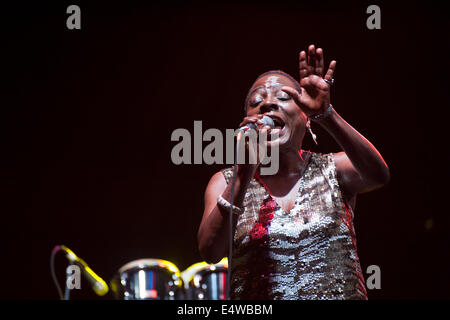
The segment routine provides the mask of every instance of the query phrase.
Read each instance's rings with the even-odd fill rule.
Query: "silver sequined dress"
[[[353,223],[353,211],[344,199],[338,183],[333,157],[329,154],[310,153],[310,160],[300,182],[297,199],[291,212],[287,213],[278,205],[259,181],[252,179],[244,199],[244,211],[238,219],[234,238],[231,283],[231,299],[280,299],[287,300],[310,299],[368,299],[357,252],[356,239]],[[231,168],[221,170],[228,184],[233,173]]]

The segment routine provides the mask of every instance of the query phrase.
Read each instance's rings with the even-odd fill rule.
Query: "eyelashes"
[[[252,101],[250,102],[250,106],[254,107],[261,103],[263,100],[264,99],[257,99],[259,100]]]
[[[255,107],[264,101],[264,99],[260,97],[260,98],[255,99],[250,101],[249,105],[252,107]],[[276,98],[281,101],[287,101],[293,99],[290,96],[286,94],[287,95],[277,96]]]

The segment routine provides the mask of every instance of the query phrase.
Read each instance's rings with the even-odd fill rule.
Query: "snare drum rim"
[[[179,278],[180,276],[180,271],[177,267],[176,265],[169,261],[161,259],[150,258],[146,258],[144,259],[140,259],[132,261],[122,266],[118,271],[119,274],[121,274],[134,269],[143,269],[147,267],[158,267],[171,271],[175,276]]]
[[[206,262],[199,262],[192,265],[182,272],[181,275],[186,286],[193,280],[195,276],[209,271],[220,270],[228,269],[228,261],[227,257],[224,257],[221,261],[215,264],[209,264]],[[188,274],[188,277],[184,276]]]

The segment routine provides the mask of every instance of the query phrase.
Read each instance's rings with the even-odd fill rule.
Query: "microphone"
[[[60,245],[59,248],[63,250],[66,254],[66,257],[70,262],[79,266],[82,272],[91,285],[93,290],[97,295],[102,296],[106,294],[109,290],[108,286],[105,281],[96,274],[94,272],[82,259],[76,256],[74,252],[64,245]]]
[[[276,127],[275,126],[273,119],[267,116],[262,116],[264,117],[260,120],[262,121],[264,125],[269,126],[272,128]],[[244,132],[245,132],[251,129],[256,129],[257,127],[258,126],[254,123],[249,123],[244,126],[238,129],[240,130]]]

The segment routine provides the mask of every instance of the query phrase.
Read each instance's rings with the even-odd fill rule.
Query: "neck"
[[[300,175],[302,171],[305,164],[305,157],[304,153],[301,149],[297,150],[289,150],[286,152],[280,153],[279,164],[279,168],[278,172],[273,176],[282,177],[287,177],[296,175]]]

